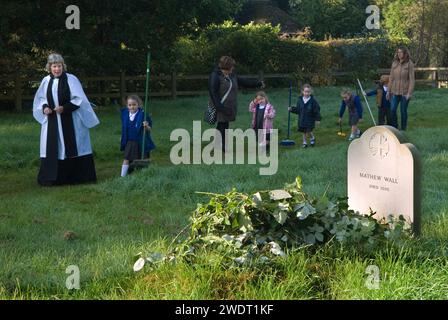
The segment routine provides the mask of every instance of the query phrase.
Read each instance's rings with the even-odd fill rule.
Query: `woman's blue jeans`
[[[398,123],[397,114],[398,104],[400,104],[401,126],[401,130],[406,130],[407,126],[408,115],[407,111],[409,103],[409,100],[403,95],[394,95],[392,96],[391,107],[391,124],[396,128],[398,128]]]

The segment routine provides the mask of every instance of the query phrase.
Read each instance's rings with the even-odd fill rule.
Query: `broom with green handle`
[[[151,55],[148,51],[147,58],[146,79],[145,92],[144,113],[144,117],[143,121],[146,121],[147,114],[148,108],[149,90],[150,68],[150,59]],[[147,129],[143,128],[143,133],[141,149],[141,159],[137,159],[133,161],[134,166],[137,167],[147,167],[149,164],[149,159],[145,159],[144,157],[145,151],[145,146],[146,130]]]

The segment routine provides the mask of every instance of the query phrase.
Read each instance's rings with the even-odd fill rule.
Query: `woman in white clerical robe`
[[[99,121],[90,104],[77,77],[66,72],[66,66],[61,55],[53,53],[49,55],[46,68],[50,75],[44,77],[36,93],[33,104],[33,116],[41,124],[40,147],[41,164],[38,176],[38,183],[43,186],[96,182],[96,175],[89,133],[89,129],[97,125]]]

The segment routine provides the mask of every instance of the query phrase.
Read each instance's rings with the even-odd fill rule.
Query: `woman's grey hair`
[[[61,63],[63,68],[63,71],[67,71],[67,67],[62,56],[60,54],[56,53],[51,53],[48,57],[46,67],[46,69],[50,74],[51,70],[51,65],[57,63]]]

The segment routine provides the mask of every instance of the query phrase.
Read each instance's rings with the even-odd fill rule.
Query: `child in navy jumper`
[[[298,114],[298,131],[303,133],[303,142],[302,147],[305,148],[308,146],[307,142],[307,138],[309,138],[311,147],[315,147],[315,136],[312,134],[316,124],[319,125],[321,120],[320,110],[320,106],[315,98],[312,94],[313,91],[311,85],[305,84],[302,89],[302,95],[300,96],[296,107],[289,108],[290,112]]]
[[[362,92],[366,96],[372,96],[376,95],[376,99],[378,108],[378,125],[385,125],[383,124],[391,125],[391,102],[387,98],[389,79],[389,75],[381,75],[378,86],[376,89],[369,92]]]
[[[152,126],[152,118],[147,114],[145,118],[144,112],[141,107],[142,103],[141,99],[136,95],[132,95],[127,98],[127,107],[121,109],[122,130],[121,141],[121,151],[124,151],[124,160],[122,165],[121,176],[123,177],[127,175],[131,163],[136,159],[140,159],[142,154],[143,130],[146,130],[144,148],[144,158],[149,158],[150,151],[154,149],[155,146],[150,135],[150,131]]]
[[[345,89],[341,92],[342,101],[339,112],[339,123],[341,123],[346,107],[349,111],[349,124],[351,127],[351,134],[349,138],[349,142],[353,140],[360,137],[360,131],[358,127],[358,123],[362,121],[362,116],[363,110],[361,102],[359,96],[352,93],[351,90]]]

